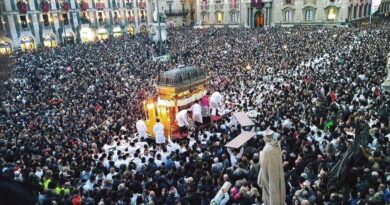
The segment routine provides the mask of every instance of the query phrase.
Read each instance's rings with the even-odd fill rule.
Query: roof
[[[167,86],[178,87],[180,86],[192,84],[198,82],[198,81],[206,79],[206,75],[204,71],[201,69],[196,67],[190,66],[185,66],[183,67],[178,67],[168,71],[162,73],[159,79],[158,85],[163,86]]]

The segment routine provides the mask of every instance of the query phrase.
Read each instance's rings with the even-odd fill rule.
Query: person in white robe
[[[217,115],[221,112],[221,110],[220,106],[222,102],[223,97],[222,96],[220,93],[220,92],[217,91],[213,93],[210,98],[210,103],[211,113]]]
[[[176,114],[176,120],[179,127],[179,131],[181,135],[182,133],[186,132],[187,128],[191,127],[190,126],[188,120],[187,121],[188,115],[188,111],[189,110],[185,109],[180,111]]]
[[[191,106],[190,110],[192,113],[192,119],[194,122],[196,127],[199,127],[203,122],[202,109],[201,105],[200,105],[198,100],[196,100],[194,104]]]
[[[155,140],[157,145],[165,144],[164,126],[160,121],[161,120],[157,119],[156,122],[157,122],[153,128],[153,132],[155,135]]]
[[[142,138],[146,139],[148,137],[147,134],[147,127],[143,119],[139,119],[136,123],[136,127],[138,134],[139,139],[143,139]]]

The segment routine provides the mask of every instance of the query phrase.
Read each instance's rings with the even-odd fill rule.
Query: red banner
[[[62,5],[63,10],[65,11],[69,11],[70,10],[70,6],[69,2],[64,2]]]
[[[202,9],[206,9],[207,0],[206,2],[206,0],[202,0]]]
[[[21,13],[27,13],[27,7],[26,3],[22,2],[20,2],[19,11]]]
[[[88,8],[88,4],[87,3],[83,1],[81,4],[81,7],[82,11],[86,11]]]
[[[237,8],[237,0],[232,0],[232,6],[233,8]]]
[[[46,13],[49,11],[49,6],[48,2],[43,2],[41,6],[42,7],[42,11]]]
[[[259,8],[263,7],[262,6],[262,1],[260,0],[252,0],[252,7]]]

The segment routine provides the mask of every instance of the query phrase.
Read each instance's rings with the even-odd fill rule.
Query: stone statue
[[[387,56],[387,65],[386,66],[389,71],[390,68],[390,53],[388,53]],[[388,71],[388,76],[389,74],[389,73]]]
[[[388,53],[387,56],[387,62],[386,66],[387,70],[387,77],[381,86],[383,91],[387,91],[390,92],[390,53]]]
[[[262,198],[264,205],[285,205],[285,194],[286,194],[284,174],[282,159],[281,149],[279,144],[272,130],[268,129],[265,132],[264,140],[266,144],[264,148],[260,153],[260,171],[258,177],[258,183],[262,190]]]

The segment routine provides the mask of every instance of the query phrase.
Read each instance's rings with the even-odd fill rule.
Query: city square
[[[1,0],[0,55],[0,204],[129,205],[254,205],[321,205],[390,204],[390,4],[389,0],[375,1],[328,1],[303,0],[269,1],[219,0],[81,1],[19,1]]]

